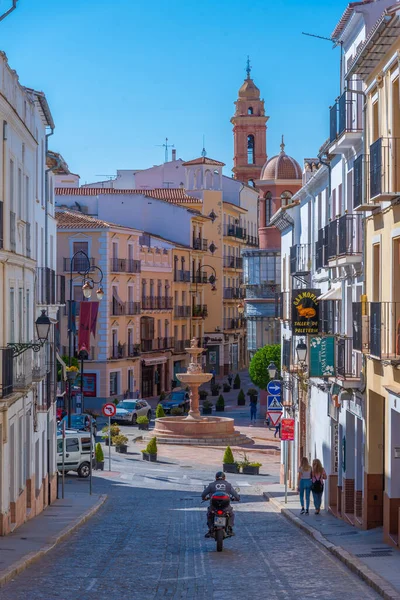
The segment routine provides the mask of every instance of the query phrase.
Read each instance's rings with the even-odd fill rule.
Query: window
[[[292,197],[292,193],[290,191],[286,191],[281,194],[281,206],[285,206],[289,205]]]
[[[110,396],[117,395],[118,393],[118,373],[116,372],[111,372],[110,375]]]
[[[82,448],[82,452],[90,452],[90,445],[91,447],[90,437],[82,437],[81,440]]]
[[[79,439],[77,438],[67,438],[66,441],[66,452],[79,452]]]
[[[9,340],[11,343],[15,342],[15,295],[14,288],[10,288],[10,321]]]
[[[19,287],[18,294],[18,322],[19,320],[18,327],[18,338],[21,343],[23,340],[23,314],[24,310],[23,301],[23,289]]]
[[[255,180],[251,179],[249,180],[248,181],[248,185],[251,187],[255,187],[254,181]]]
[[[14,211],[14,161],[10,159],[9,170],[9,179],[10,177],[9,185],[10,205],[10,209],[13,213]]]
[[[18,200],[18,219],[22,219],[23,215],[22,214],[22,172],[20,167],[18,170],[18,178],[17,182],[18,190],[17,188]]]
[[[29,188],[30,184],[30,180],[28,176],[26,176],[25,179],[25,219],[28,223],[29,222],[30,212],[30,208],[29,204],[30,198],[30,192]]]
[[[266,220],[266,223],[261,223],[261,226],[268,226],[272,215],[272,194],[271,192],[267,192],[265,199]]]
[[[29,288],[26,292],[26,339],[29,340],[32,338],[30,329],[31,328],[30,315],[30,292]]]
[[[129,369],[128,372],[128,391],[129,393],[133,393],[134,391],[135,382],[134,377],[134,371],[131,369]]]
[[[254,147],[255,145],[254,140],[254,136],[250,134],[247,138],[247,150],[248,164],[255,164],[255,158]]]
[[[250,107],[248,109],[248,115],[253,115],[253,109],[254,108]]]

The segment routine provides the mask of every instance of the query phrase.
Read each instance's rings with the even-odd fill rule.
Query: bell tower
[[[236,109],[235,114],[232,118],[234,141],[234,165],[233,170],[234,178],[252,185],[260,178],[262,168],[267,161],[266,144],[266,124],[269,117],[265,115],[264,100],[260,99],[260,91],[254,83],[251,77],[251,64],[248,56],[246,69],[247,77],[239,90],[238,99],[235,103]]]

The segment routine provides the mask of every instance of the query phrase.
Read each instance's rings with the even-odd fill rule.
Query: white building
[[[5,53],[0,53],[0,112],[2,139],[0,150],[2,197],[0,205],[0,313],[2,320],[0,332],[0,534],[4,535],[43,510],[56,496],[56,453],[55,442],[56,430],[55,407],[55,366],[54,331],[51,325],[48,340],[38,353],[21,345],[36,340],[35,322],[43,308],[54,321],[57,313],[55,267],[55,247],[56,231],[54,219],[53,184],[51,171],[46,168],[47,139],[55,126],[44,94],[21,86],[16,73],[9,67]]]

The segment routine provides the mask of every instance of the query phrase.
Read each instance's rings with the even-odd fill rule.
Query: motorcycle
[[[223,540],[230,537],[233,535],[230,531],[229,516],[230,501],[235,501],[235,498],[231,497],[225,492],[214,492],[211,497],[210,512],[212,520],[212,525],[210,530],[211,536],[216,542],[217,552],[221,552],[223,549]],[[210,499],[209,497],[204,500],[205,501]],[[238,487],[236,491],[240,491]]]

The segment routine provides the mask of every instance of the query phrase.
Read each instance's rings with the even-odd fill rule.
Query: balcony
[[[340,337],[335,340],[335,377],[329,377],[330,380],[345,388],[357,388],[360,384],[361,364],[362,360],[360,355],[353,352],[353,340],[350,338],[344,337]]]
[[[13,381],[13,386],[14,390],[21,390],[28,389],[32,383],[32,373],[33,353],[31,349],[25,352],[14,358]]]
[[[353,327],[358,329],[361,321],[361,343],[363,352],[372,357],[386,362],[396,364],[400,363],[400,302],[369,302],[364,304],[360,302],[361,306],[358,310],[361,315],[361,317],[353,312]],[[358,316],[357,321],[354,317]]]
[[[89,265],[87,260],[84,256],[76,256],[72,261],[71,265],[71,257],[63,257],[63,272],[70,272],[72,266],[72,272],[85,273],[89,266],[89,270],[93,270],[92,268],[94,267],[96,262],[94,258],[89,258]]]
[[[341,304],[339,300],[324,300],[319,303],[319,332],[323,334],[334,334],[338,333],[340,324],[341,308]]]
[[[224,330],[234,330],[243,328],[245,326],[245,322],[244,319],[240,318],[225,318],[224,321]]]
[[[249,246],[259,247],[259,239],[257,236],[253,236],[247,235],[246,240],[246,244]]]
[[[47,372],[46,357],[46,349],[44,345],[36,354],[35,352],[33,357],[32,374],[32,380],[35,382],[39,382],[43,379]],[[69,353],[65,349],[65,354]]]
[[[370,180],[368,175],[369,171],[369,156],[360,155],[354,160],[353,167],[353,208],[355,212],[371,211],[381,206],[377,203],[374,203],[369,200],[369,196]]]
[[[131,358],[136,357],[138,357],[140,354],[140,344],[128,344],[127,347],[127,357]]]
[[[175,341],[173,337],[157,337],[159,338],[146,339],[142,340],[140,347],[142,352],[148,352],[160,350],[165,350],[170,349],[174,347]]]
[[[113,316],[121,316],[126,314],[125,311],[125,303],[123,302],[119,302],[115,299],[113,299],[113,300],[110,304],[110,315]]]
[[[357,263],[361,262],[362,255],[363,239],[362,222],[360,214],[346,214],[330,222],[327,228],[327,244],[324,259],[328,261],[329,266],[341,266],[347,264]],[[326,235],[326,227],[325,229],[325,237]]]
[[[141,312],[141,307],[140,302],[136,302],[128,301],[129,302],[125,302],[125,314],[131,316],[135,315],[139,315]]]
[[[346,91],[337,99],[335,103],[330,109],[330,143],[331,141],[330,153],[335,154],[341,153],[344,149],[353,147],[355,142],[361,138],[362,128],[362,99],[361,95]]]
[[[192,275],[192,283],[199,284],[207,284],[209,281],[208,276],[206,272],[198,272]]]
[[[232,300],[241,299],[245,298],[245,290],[237,287],[225,287],[223,291],[223,296],[224,300]]]
[[[373,203],[392,200],[400,195],[400,153],[400,138],[378,138],[370,147],[369,191],[370,195],[369,201]]]
[[[183,270],[179,270],[174,272],[174,282],[190,282],[191,280],[190,271]]]
[[[14,373],[14,367],[13,352],[11,348],[0,348],[0,398],[5,398],[13,393]]]
[[[194,305],[192,311],[192,317],[195,318],[204,318],[208,316],[208,312],[207,305]]]
[[[224,236],[229,237],[233,237],[239,240],[247,240],[247,230],[240,226],[227,224],[229,225],[224,225]]]
[[[299,244],[291,247],[290,250],[290,271],[291,275],[308,275],[311,270],[311,244]]]
[[[65,276],[61,275],[56,275],[55,271],[47,267],[36,267],[36,295],[38,304],[47,305],[52,305],[65,304]]]
[[[190,346],[190,340],[175,340],[174,345],[174,352],[177,353],[185,353],[185,348],[191,347]]]
[[[139,260],[128,259],[118,258],[115,257],[110,259],[110,271],[113,272],[137,273],[141,273],[141,261]]]
[[[315,268],[317,271],[327,266],[327,260],[325,263],[325,227],[318,230],[317,240],[315,243]]]
[[[152,296],[143,296],[141,306],[142,304],[142,310],[171,310],[173,306],[173,301],[172,297]]]
[[[202,238],[198,237],[200,238],[193,238],[192,243],[192,248],[199,251],[206,252],[208,248],[208,243],[207,239]]]
[[[175,305],[174,310],[174,317],[177,318],[190,318],[191,314],[191,306],[179,305]]]
[[[126,344],[118,343],[118,345],[114,345],[110,347],[110,349],[109,358],[112,359],[116,360],[125,358],[127,355],[127,351]]]
[[[225,256],[223,259],[223,267],[227,269],[242,269],[243,267],[243,259],[240,257],[229,256]]]

